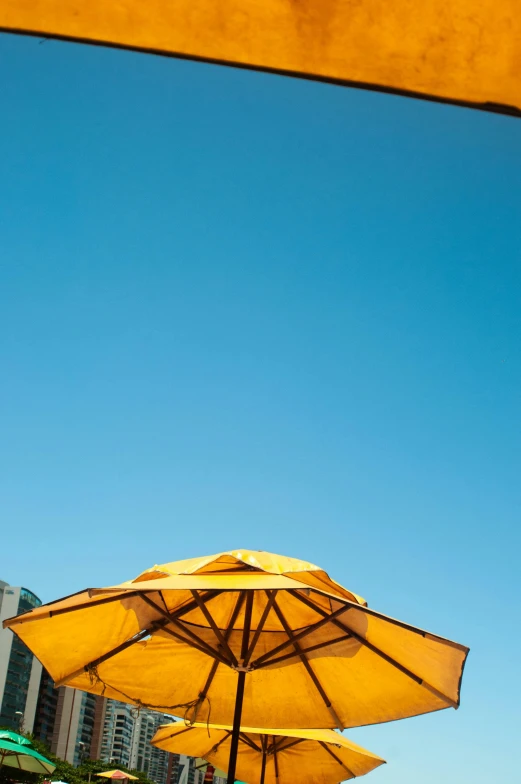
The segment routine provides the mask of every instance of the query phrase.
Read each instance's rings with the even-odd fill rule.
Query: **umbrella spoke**
[[[320,695],[323,701],[330,712],[339,729],[344,729],[344,726],[333,707],[331,701],[298,642],[295,638],[283,613],[280,608],[275,600],[274,609],[289,639],[293,645],[297,654]]]
[[[244,666],[247,666],[252,656],[261,633],[263,629],[276,597],[277,591],[264,591],[268,597],[268,601],[266,604],[260,619],[259,623],[243,662]]]
[[[235,625],[236,620],[244,602],[245,597],[244,592],[240,592],[234,609],[227,628],[224,635],[227,642]],[[220,662],[216,659],[213,663],[203,689],[199,695],[201,699],[205,699],[207,695]]]
[[[445,645],[464,652],[469,651],[466,646],[423,630],[419,628],[394,618],[385,615],[365,605],[355,603],[347,599],[338,599],[350,607],[365,614],[385,621],[393,625],[411,632],[420,636],[426,639],[431,639],[441,642]],[[290,589],[289,593],[307,605],[311,609],[316,610],[319,614],[324,615],[325,611],[313,602],[298,589]],[[314,592],[320,595],[321,591],[312,588],[304,592],[309,596],[309,592]]]
[[[243,663],[247,654],[249,643],[249,637],[251,629],[251,624],[254,595],[254,591],[248,591],[246,597],[246,605],[241,652],[241,659]]]
[[[165,626],[163,631],[188,646],[193,647],[200,651],[202,653],[209,656],[217,661],[229,666],[229,662],[217,651],[203,641],[184,627],[179,624],[180,628],[190,634],[189,638],[185,637],[172,629],[170,629]]]
[[[280,753],[294,746],[306,741],[306,738],[301,738],[293,739],[285,745],[283,745],[284,738],[282,738],[277,747],[277,751]]]
[[[294,635],[292,639],[287,640],[271,650],[257,658],[251,666],[257,668],[262,665],[265,666],[270,663],[269,660],[276,654],[292,645],[293,641],[297,641],[313,633],[342,614],[348,611],[352,607],[348,606],[344,606],[340,608],[333,613],[329,614],[312,604],[313,609],[316,609],[318,614],[325,616],[319,621],[314,624],[307,627]],[[301,597],[296,595],[298,599],[303,597]]]
[[[242,732],[240,734],[240,739],[253,750],[262,753],[262,750],[246,733]]]
[[[215,753],[222,744],[232,735],[232,731],[227,731],[225,735],[213,746],[211,748],[204,756],[206,757],[213,753]]]
[[[229,646],[227,640],[222,633],[199,594],[197,590],[191,590],[192,595],[201,611],[208,622],[218,641],[228,655],[231,662],[235,665],[237,664],[237,659]]]
[[[328,745],[323,742],[319,742],[321,747],[340,765],[344,768],[344,770],[348,773],[350,777],[355,778],[356,776],[345,764],[329,747]]]
[[[141,592],[137,591],[131,591],[127,592],[120,592],[114,596],[108,596],[86,603],[83,605],[72,605],[67,607],[49,611],[49,617],[53,617],[70,612],[83,609],[89,609],[96,606],[139,596]],[[23,620],[33,620],[30,617]]]
[[[197,604],[195,601],[178,609],[175,613],[171,613],[156,604],[147,594],[143,593],[140,598],[164,617],[154,622],[148,627],[106,653],[73,672],[56,681],[57,688],[85,672],[94,671],[101,664],[135,644],[161,629],[188,645],[194,644],[204,653],[229,665],[227,660],[204,641],[180,623],[177,619],[196,608]],[[189,636],[195,638],[193,642],[166,628],[168,622],[177,625]],[[208,600],[216,595],[218,591],[207,592],[204,599]]]
[[[193,726],[188,726],[178,731],[180,732],[174,732],[168,737],[172,738],[174,737],[176,738],[181,735],[185,733],[193,730]]]
[[[126,649],[148,637],[156,631],[166,625],[166,620],[159,620],[150,625],[151,626],[142,631],[123,643],[73,672],[68,674],[55,682],[55,688],[65,685],[68,681],[86,672],[93,672],[101,664]]]
[[[323,620],[329,620],[336,626],[346,633],[350,635],[364,646],[411,679],[438,697],[449,705],[457,709],[459,704],[425,681],[420,677],[394,659],[348,626],[343,622],[339,621],[333,614]],[[314,608],[319,613],[326,615],[325,611],[318,607],[306,597],[295,593],[294,595],[302,602],[307,605]],[[364,610],[361,606],[359,609]]]
[[[222,654],[207,643],[196,634],[186,625],[180,622],[178,615],[170,614],[168,611],[157,605],[148,596],[144,595],[143,598],[148,604],[159,612],[165,618],[167,622],[175,626],[194,641],[196,645],[209,655],[220,660],[223,664],[231,665],[231,662],[226,659]],[[169,632],[175,636],[179,637],[178,632],[177,635],[167,628],[163,630]],[[184,638],[183,641],[187,644],[192,644]],[[185,612],[189,611],[187,605]]]
[[[302,653],[306,654],[322,648],[331,646],[348,640],[353,638],[351,634],[344,634],[342,636],[313,645],[307,648],[302,648]],[[269,659],[269,664],[270,666],[295,657],[297,656],[297,652],[290,652],[274,659]]]
[[[148,595],[148,592],[140,595],[142,599],[159,612],[170,619],[178,619],[197,608],[197,602],[193,600],[182,606],[173,612],[168,610],[162,592],[159,592],[161,596],[162,600],[165,604],[165,609],[159,608]],[[221,592],[217,590],[208,591],[204,596],[200,597],[201,601],[206,602],[210,600],[221,593]]]

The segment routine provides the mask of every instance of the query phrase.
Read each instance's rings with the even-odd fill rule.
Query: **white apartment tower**
[[[33,731],[35,715],[42,669],[41,665],[29,650],[10,629],[3,629],[1,624],[4,620],[41,605],[41,600],[33,593],[24,587],[14,587],[0,580],[0,726],[7,726],[15,730],[22,729],[29,733]]]

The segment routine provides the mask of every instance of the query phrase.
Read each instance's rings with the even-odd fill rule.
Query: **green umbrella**
[[[0,740],[5,740],[22,745],[28,746],[32,746],[31,741],[27,738],[19,734],[12,731],[6,730],[0,730]]]
[[[29,740],[20,735],[3,729],[0,733],[0,766],[5,765],[13,767],[20,770],[42,774],[49,774],[53,772],[56,766],[49,760],[35,750],[32,746]]]

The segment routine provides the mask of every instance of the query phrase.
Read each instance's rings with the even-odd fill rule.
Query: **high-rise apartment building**
[[[34,723],[34,735],[47,743],[53,753],[74,765],[80,764],[83,758],[100,758],[100,715],[103,711],[105,699],[97,696],[66,687],[55,688],[53,680],[44,668],[41,678]]]
[[[29,650],[10,629],[2,629],[1,622],[6,619],[41,605],[40,599],[26,588],[12,586],[0,580],[0,725],[32,732],[33,728],[42,670],[41,665]]]
[[[149,710],[141,710],[136,715],[131,760],[131,767],[145,772],[151,780],[160,784],[166,784],[168,771],[168,753],[151,746],[151,741],[160,725],[172,720],[168,716]]]
[[[110,699],[105,700],[102,740],[101,745],[101,754],[100,758],[104,761],[131,768],[131,757],[133,744],[135,723],[135,708],[131,705]]]
[[[170,721],[171,717],[146,709],[139,710],[125,703],[106,699],[101,746],[101,759],[144,772],[153,781],[157,784],[169,784],[168,774],[169,770],[169,754],[161,750],[151,746],[151,741],[158,727],[163,723]]]
[[[97,704],[99,699],[97,696],[66,687],[60,687],[58,691],[55,718],[51,742],[51,751],[61,758],[75,765],[79,765],[83,757],[98,756],[93,753],[92,744]]]
[[[171,759],[169,767],[169,784],[201,784],[204,780],[204,770],[198,769],[197,764],[198,760],[194,758],[178,754],[170,754]]]
[[[58,700],[59,690],[55,688],[53,679],[44,668],[42,671],[33,730],[34,736],[43,741],[51,748],[53,737]]]

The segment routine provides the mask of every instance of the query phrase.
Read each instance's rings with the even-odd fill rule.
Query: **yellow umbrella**
[[[304,730],[257,729],[241,727],[237,758],[236,775],[250,784],[292,784],[297,781],[301,784],[333,784],[367,774],[386,761],[355,744],[342,735],[330,729]],[[150,743],[155,746],[166,751],[206,759],[213,765],[226,769],[230,755],[232,726],[198,723],[188,726],[183,721],[161,726]]]
[[[105,777],[116,781],[131,780],[138,780],[138,777],[125,772],[118,769],[108,771],[95,774],[100,777]]]
[[[273,72],[453,103],[521,115],[521,83],[519,72],[521,57],[521,17],[518,0],[427,0],[419,5],[408,0],[359,0],[355,3],[331,0],[153,0],[2,0],[0,7],[0,30],[96,43]]]
[[[362,599],[331,580],[325,572],[312,564],[263,552],[241,550],[153,567],[132,580],[111,588],[87,590],[5,621],[49,671],[57,686],[65,685],[187,718],[228,723],[233,716],[235,756],[241,724],[258,728],[275,724],[280,728],[344,728],[395,720],[459,705],[461,679],[468,648],[370,610]],[[232,782],[235,771],[231,762],[228,772]]]

